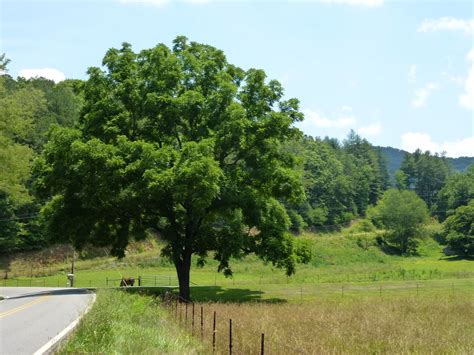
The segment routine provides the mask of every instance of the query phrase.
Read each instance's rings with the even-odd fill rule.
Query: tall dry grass
[[[229,327],[229,319],[233,319],[233,354],[260,354],[260,334],[265,332],[265,354],[325,354],[329,353],[372,354],[384,353],[397,354],[415,353],[432,354],[474,354],[474,297],[454,295],[443,298],[415,296],[385,299],[373,297],[362,299],[328,300],[295,304],[231,304],[209,303],[195,305],[195,336],[200,337],[200,306],[204,308],[204,325],[203,344],[212,352],[212,319],[214,310],[217,314],[216,353],[228,353]],[[188,306],[188,322],[185,323],[184,306],[179,306],[177,319],[191,331],[191,306]]]

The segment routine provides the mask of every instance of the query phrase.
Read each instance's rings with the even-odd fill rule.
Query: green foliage
[[[176,37],[172,50],[162,44],[136,54],[128,43],[120,49],[109,49],[103,60],[104,69],[89,68],[89,78],[84,87],[84,107],[78,130],[59,128],[52,129],[42,157],[38,162],[36,187],[43,196],[55,195],[44,209],[50,233],[60,239],[71,239],[79,249],[87,243],[110,244],[115,255],[122,256],[130,238],[140,236],[148,229],[156,229],[167,243],[162,252],[175,263],[183,297],[189,298],[189,271],[192,254],[196,254],[203,260],[211,249],[219,263],[218,269],[231,274],[229,259],[253,252],[264,260],[293,273],[297,257],[292,237],[287,233],[291,222],[282,203],[301,199],[303,195],[299,174],[294,169],[296,160],[293,154],[284,149],[284,143],[299,136],[299,131],[292,125],[303,118],[296,99],[283,100],[283,89],[277,81],[267,81],[264,71],[253,69],[246,71],[228,63],[222,51],[210,46],[188,41],[185,37]]]
[[[444,221],[448,216],[452,215],[457,208],[468,204],[474,197],[474,164],[473,164],[463,173],[456,173],[449,177],[446,183],[437,195],[437,201],[433,208],[434,215],[437,215],[440,221]]]
[[[11,59],[6,58],[6,54],[4,53],[3,52],[0,56],[0,74],[2,74],[6,72],[7,70],[7,65],[9,64],[10,60]]]
[[[400,169],[404,175],[398,174],[397,187],[412,189],[416,192],[419,197],[423,199],[430,209],[436,202],[436,197],[438,193],[443,187],[451,172],[451,168],[445,156],[431,155],[429,151],[423,152],[418,150],[411,154],[407,153],[403,161]]]
[[[43,79],[24,80],[20,78],[16,81],[7,75],[1,75],[0,80],[0,164],[2,168],[0,172],[0,178],[1,214],[5,217],[0,221],[1,239],[1,252],[6,253],[18,250],[27,250],[44,245],[44,240],[38,220],[34,217],[38,213],[40,205],[32,196],[31,189],[31,173],[32,163],[37,154],[41,150],[46,138],[45,133],[52,123],[59,123],[63,125],[72,125],[77,118],[81,103],[67,83],[55,84],[51,81]]]
[[[393,180],[395,176],[396,171],[399,170],[405,157],[408,152],[398,149],[390,147],[377,147],[378,151],[379,149],[383,155],[387,160],[387,166],[389,175],[391,180]],[[454,158],[446,157],[445,159],[448,163],[454,170],[460,172],[464,172],[470,164],[474,163],[474,157],[462,157]]]
[[[454,213],[445,220],[444,225],[444,232],[447,244],[456,255],[465,256],[474,256],[474,200],[473,200],[466,206],[461,206],[456,209]]]
[[[377,205],[369,210],[368,214],[374,223],[389,230],[388,240],[396,245],[402,254],[414,249],[416,245],[414,240],[420,233],[421,227],[428,219],[428,210],[425,203],[413,192],[406,190],[402,191],[395,189],[389,189],[384,194],[382,198]]]
[[[290,207],[295,213],[302,217],[307,226],[314,227],[329,225],[336,226],[346,223],[356,216],[364,214],[369,204],[377,201],[380,195],[388,187],[388,176],[385,161],[379,150],[375,150],[367,141],[351,132],[342,148],[337,141],[327,139],[321,140],[317,138],[307,137],[300,141],[292,143],[291,147],[302,160],[300,169],[303,170],[303,184],[305,188],[306,200],[302,203]],[[296,216],[291,219],[301,226]]]

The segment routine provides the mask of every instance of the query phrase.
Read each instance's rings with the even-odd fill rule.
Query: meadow
[[[229,319],[233,321],[233,353],[260,353],[261,333],[265,334],[265,353],[455,353],[468,353],[474,346],[474,266],[472,260],[447,257],[442,252],[443,247],[428,235],[419,242],[417,255],[407,257],[383,253],[376,242],[377,232],[362,232],[355,226],[333,233],[305,233],[297,237],[305,241],[312,248],[313,258],[309,264],[298,266],[296,275],[289,277],[271,265],[265,265],[253,256],[233,261],[234,278],[227,278],[216,272],[217,262],[211,259],[204,268],[193,267],[191,295],[195,303],[195,321],[192,327],[192,305],[173,304],[168,308],[156,295],[175,290],[177,282],[173,266],[159,255],[160,241],[152,240],[132,244],[126,257],[121,261],[109,256],[104,250],[85,251],[75,261],[76,286],[98,288],[97,302],[68,343],[60,349],[60,353],[212,353],[213,313],[216,312],[215,353],[227,353],[229,344]],[[9,268],[9,276],[0,285],[11,286],[66,286],[66,274],[70,271],[72,250],[64,245],[40,253],[27,253],[8,260],[2,260],[3,274]],[[105,289],[117,287],[122,276],[141,277],[142,290],[134,286],[125,292]],[[200,327],[200,308],[204,313],[202,339]]]

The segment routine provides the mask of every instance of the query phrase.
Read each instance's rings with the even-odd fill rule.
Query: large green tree
[[[264,260],[286,269],[291,275],[299,258],[293,238],[288,232],[289,220],[283,202],[300,199],[303,194],[300,178],[294,169],[295,157],[281,146],[301,133],[292,125],[303,118],[296,99],[283,100],[283,87],[275,80],[268,81],[263,70],[252,69],[245,71],[229,63],[222,51],[207,45],[187,41],[186,37],[176,37],[171,49],[162,44],[135,54],[129,44],[108,51],[103,60],[104,69],[90,67],[84,89],[84,106],[79,129],[56,128],[52,130],[43,155],[37,166],[37,189],[44,196],[52,196],[52,201],[44,208],[44,215],[49,222],[49,232],[60,238],[70,238],[78,248],[88,243],[111,244],[113,253],[122,256],[130,238],[140,236],[148,229],[157,230],[166,244],[162,252],[175,264],[182,298],[189,299],[191,257],[194,253],[202,264],[210,250],[219,262],[219,270],[231,274],[229,259],[253,252]],[[299,253],[306,260],[308,254]]]
[[[429,216],[427,207],[423,200],[418,197],[413,191],[393,189],[388,189],[375,207],[369,210],[368,214],[375,224],[384,227],[388,230],[387,239],[399,248],[401,253],[406,253],[415,247],[414,239],[420,235],[421,227],[427,220]]]

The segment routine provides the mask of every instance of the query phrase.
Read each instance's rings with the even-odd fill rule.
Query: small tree
[[[396,245],[399,249],[401,253],[407,253],[414,245],[414,238],[418,236],[420,232],[420,227],[428,220],[428,210],[426,204],[412,191],[402,191],[395,189],[390,189],[385,192],[382,198],[377,205],[369,211],[369,216],[375,223],[388,229],[388,241]]]
[[[474,199],[468,204],[470,205],[458,207],[454,214],[447,218],[444,224],[444,232],[446,236],[447,245],[458,255],[463,256],[474,256]]]

